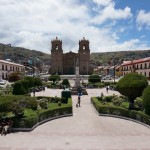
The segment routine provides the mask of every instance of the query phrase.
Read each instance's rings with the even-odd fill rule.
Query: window
[[[146,76],[146,71],[145,73],[145,78]]]
[[[58,46],[57,44],[55,48],[57,51],[59,47]]]
[[[147,64],[145,62],[145,69],[147,69]]]
[[[4,73],[2,73],[2,79],[4,79]]]
[[[4,65],[2,65],[2,70],[4,70]]]
[[[12,66],[10,66],[10,71],[12,71]]]
[[[84,46],[83,44],[83,50],[87,49],[86,48],[85,44]]]
[[[142,63],[140,66],[140,69],[142,69]]]

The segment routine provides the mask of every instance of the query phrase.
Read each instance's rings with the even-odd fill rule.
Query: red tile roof
[[[150,57],[146,57],[148,58],[137,59],[139,60],[128,61],[122,62],[124,63],[120,66],[125,66],[135,64],[146,62],[150,61]]]

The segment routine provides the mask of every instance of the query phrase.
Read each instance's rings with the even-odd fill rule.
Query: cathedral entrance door
[[[69,67],[68,74],[73,75],[75,74],[74,68],[73,67]]]

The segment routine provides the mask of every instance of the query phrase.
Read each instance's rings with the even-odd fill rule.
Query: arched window
[[[84,46],[83,44],[83,50],[87,49],[86,48],[85,44]]]
[[[59,47],[58,46],[57,44],[55,48],[57,51]]]

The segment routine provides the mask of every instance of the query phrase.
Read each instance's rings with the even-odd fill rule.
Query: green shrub
[[[24,111],[24,107],[21,107],[21,103],[20,105],[19,101],[14,101],[16,102],[12,102],[10,107],[10,111],[12,111],[15,115],[15,117],[20,118],[18,117],[23,117]]]
[[[127,74],[122,78],[119,80],[116,86],[117,90],[123,95],[127,96],[128,97],[130,101],[130,105],[129,107],[130,109],[134,109],[134,101],[136,98],[137,97],[141,96],[144,89],[145,88],[148,86],[148,82],[146,78],[147,77],[142,76],[144,75],[134,73],[130,73],[128,74]]]
[[[38,77],[34,77],[33,82],[34,80],[34,86],[42,86],[42,80]]]
[[[28,80],[28,88],[30,88],[34,87],[34,81],[33,77],[29,76],[27,76],[23,79],[26,80]]]
[[[31,108],[33,110],[37,110],[38,104],[37,100],[34,98],[30,99],[25,100],[27,101],[27,108]]]
[[[146,114],[150,115],[150,85],[146,88],[145,89],[143,92],[143,96],[142,94],[143,99],[143,103],[145,111]]]
[[[103,97],[103,101],[107,102],[111,102],[114,97],[116,97],[116,95],[111,95],[113,96],[105,96]]]
[[[49,76],[49,81],[53,81],[54,84],[56,81],[60,81],[61,80],[60,75],[53,75]]]
[[[59,108],[61,106],[61,102],[59,100],[58,104]]]
[[[118,97],[116,97],[112,99],[113,104],[116,106],[121,106],[121,105],[123,101],[123,99]]]
[[[69,87],[70,85],[69,80],[67,79],[63,79],[62,84],[62,85],[66,85],[66,87]]]
[[[28,88],[29,90],[28,86],[29,82],[28,80],[20,80],[20,81],[22,85],[26,91],[27,94],[28,92]]]
[[[13,94],[16,95],[22,95],[27,94],[27,93],[25,89],[20,81],[16,81],[14,84],[13,89]]]
[[[95,74],[91,75],[90,75],[88,79],[88,82],[94,83],[102,81],[101,80],[100,78],[99,75],[95,75],[97,74],[93,75]]]
[[[128,102],[129,100],[127,96],[122,95],[119,96],[122,100],[123,98],[123,102]]]
[[[62,98],[61,102],[64,103],[68,103],[68,98],[71,98],[71,91],[69,91],[65,90],[67,91],[62,91],[61,94],[61,98]]]
[[[47,109],[48,107],[48,105],[46,101],[40,101],[39,104],[42,109]]]
[[[9,82],[15,82],[22,79],[22,74],[19,72],[14,72],[10,73],[9,77],[8,81],[9,79]]]
[[[36,97],[38,100],[43,99],[47,100],[48,102],[52,102],[50,101],[54,98],[53,97],[43,96],[38,96]]]
[[[135,108],[138,110],[143,110],[143,99],[139,97],[138,96],[135,100],[134,105],[135,103]]]

